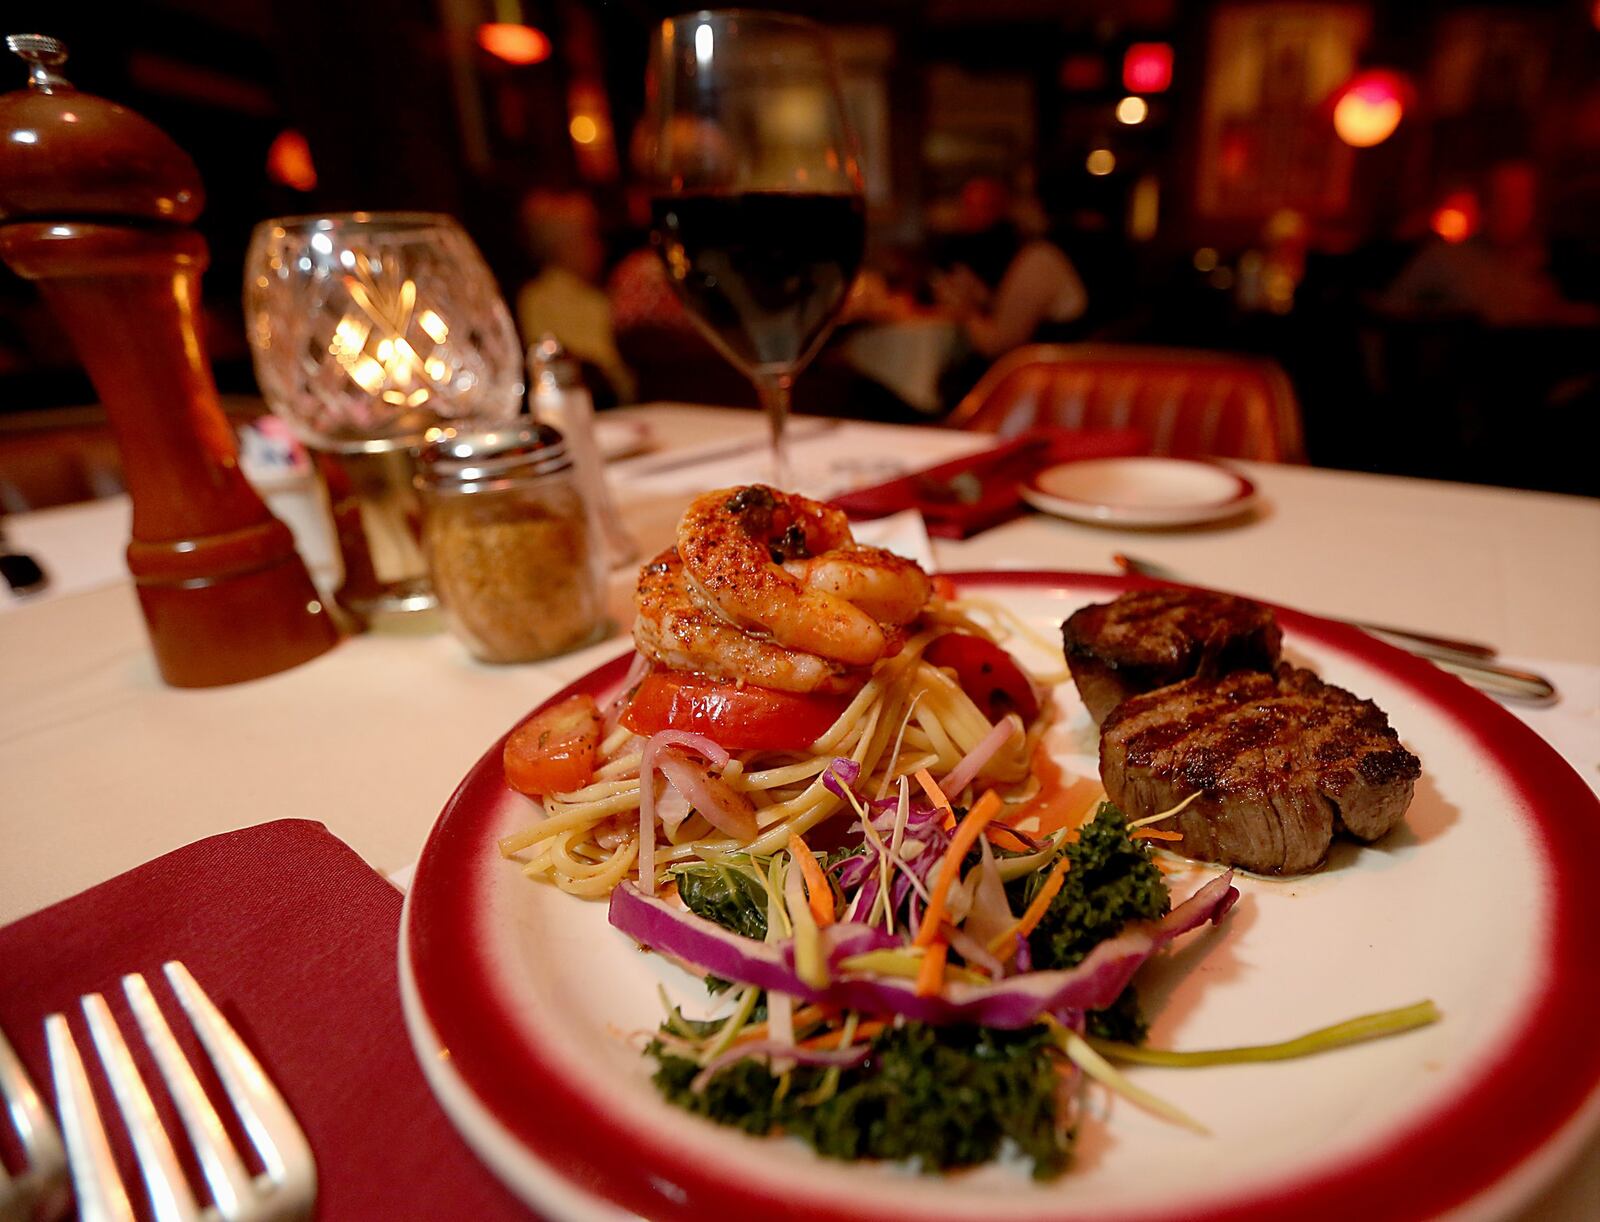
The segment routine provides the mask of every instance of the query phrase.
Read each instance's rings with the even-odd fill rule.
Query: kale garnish
[[[1086,1012],[1086,1033],[1099,1039],[1134,1045],[1142,1044],[1148,1033],[1148,1026],[1142,1015],[1135,985],[1130,983],[1111,1005],[1102,1010]]]
[[[939,1027],[910,1023],[878,1034],[867,1062],[841,1071],[836,1089],[818,1102],[805,1097],[823,1085],[827,1070],[809,1067],[793,1068],[786,1091],[761,1060],[745,1059],[722,1068],[698,1094],[689,1086],[700,1067],[654,1043],[646,1050],[661,1063],[653,1080],[668,1100],[696,1113],[759,1135],[778,1129],[804,1139],[827,1158],[906,1160],[927,1171],[973,1165],[994,1159],[1008,1139],[1032,1164],[1035,1178],[1052,1179],[1066,1167],[1072,1136],[1059,1127],[1057,1057],[1045,1027],[1008,1031],[966,1025]]]
[[[727,1066],[714,1075],[702,1092],[695,1092],[690,1085],[702,1068],[692,1060],[667,1052],[660,1041],[652,1041],[644,1051],[659,1061],[659,1067],[652,1080],[668,1101],[691,1112],[758,1136],[768,1134],[778,1122],[780,1111],[777,1095],[779,1079],[770,1072],[765,1062],[751,1058],[742,1059]]]
[[[722,927],[759,942],[765,940],[767,932],[767,892],[761,881],[743,870],[717,862],[696,862],[675,867],[672,871],[680,897],[691,912]]]
[[[1142,842],[1131,840],[1124,815],[1111,803],[1101,803],[1095,817],[1063,851],[1070,861],[1062,887],[1028,941],[1034,970],[1071,968],[1081,962],[1097,944],[1117,934],[1130,921],[1158,919],[1169,911],[1170,899],[1163,878]],[[1048,874],[1044,869],[1010,885],[1018,890],[1010,894],[1014,909],[1020,912]]]
[[[878,1033],[864,1063],[835,1071],[802,1065],[776,1077],[760,1057],[735,1061],[714,1074],[701,1092],[691,1088],[701,1066],[656,1040],[645,1050],[660,1063],[653,1080],[667,1100],[706,1118],[759,1135],[781,1131],[803,1138],[827,1158],[905,1160],[927,1172],[991,1161],[1008,1142],[1031,1162],[1035,1178],[1050,1179],[1066,1168],[1073,1134],[1063,1129],[1058,1105],[1059,1057],[1052,1035],[1043,1023],[1020,1031],[906,1023]],[[1158,919],[1171,907],[1165,884],[1144,843],[1131,839],[1125,818],[1113,805],[1106,802],[1062,851],[1070,861],[1062,886],[1029,939],[1033,970],[1069,969],[1131,921]],[[692,912],[747,937],[766,938],[767,896],[760,879],[731,865],[696,863],[674,868],[679,893]],[[1125,1043],[1142,1043],[1146,1028],[1131,984],[1110,1007],[1085,1016],[1088,1034]],[[1012,911],[1023,912],[1049,873],[1049,865],[1006,885]],[[681,1026],[698,1035],[720,1024],[692,1022],[674,1014]],[[857,846],[830,856],[828,867],[867,849]],[[707,977],[713,992],[727,983]]]

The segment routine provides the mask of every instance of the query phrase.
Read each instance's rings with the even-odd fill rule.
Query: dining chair
[[[1153,455],[1210,456],[1290,463],[1306,462],[1299,407],[1285,373],[1266,360],[1190,349],[1087,343],[1025,346],[997,360],[945,421],[953,427],[1008,436],[1042,425],[1084,428],[1136,427],[1147,432]]]

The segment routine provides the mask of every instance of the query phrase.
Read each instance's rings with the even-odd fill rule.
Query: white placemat
[[[802,418],[792,422],[788,440],[788,472],[783,486],[804,495],[824,500],[858,488],[874,485],[994,445],[991,436],[958,431],[916,430],[860,422]],[[712,443],[659,458],[650,456],[615,466],[612,477],[632,495],[691,493],[773,479],[768,444],[764,437],[731,443]]]

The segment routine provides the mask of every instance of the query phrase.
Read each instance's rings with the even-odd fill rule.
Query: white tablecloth
[[[378,868],[390,872],[412,862],[450,790],[488,745],[534,703],[626,647],[622,638],[537,666],[498,668],[474,663],[449,636],[376,633],[351,639],[312,663],[253,683],[192,692],[166,688],[155,674],[131,588],[121,569],[127,506],[114,501],[10,519],[13,544],[36,554],[57,580],[53,593],[0,614],[0,921],[14,919],[199,837],[288,815],[320,819]],[[1155,533],[1100,529],[1033,515],[963,542],[935,542],[942,568],[1027,567],[1109,571],[1114,550],[1146,556],[1198,581],[1325,613],[1377,620],[1496,642],[1509,654],[1550,672],[1567,697],[1557,709],[1527,716],[1596,785],[1600,744],[1600,501],[1277,466],[1249,465],[1264,504],[1256,518],[1224,528]],[[764,422],[754,413],[665,405],[630,412],[647,424],[657,449],[610,468],[624,514],[644,548],[663,547],[689,494],[764,473]],[[984,444],[980,438],[935,430],[799,421],[794,463],[802,484],[822,492],[927,465]],[[1600,1195],[1600,1158],[1593,1149],[1539,1206],[1539,1218],[1591,1218]],[[616,614],[625,622],[633,575],[618,573],[612,591]],[[706,464],[676,465],[696,445],[719,455]]]

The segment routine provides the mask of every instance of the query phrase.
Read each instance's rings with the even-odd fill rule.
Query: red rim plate
[[[1600,1098],[1600,1042],[1594,1035],[1600,983],[1592,958],[1600,927],[1577,863],[1587,858],[1600,817],[1600,801],[1555,750],[1499,705],[1428,663],[1350,627],[1287,609],[1277,610],[1285,631],[1345,653],[1397,681],[1447,719],[1513,782],[1527,806],[1552,887],[1546,969],[1521,1024],[1472,1086],[1389,1143],[1340,1164],[1312,1169],[1306,1178],[1183,1210],[1185,1219],[1226,1218],[1262,1213],[1308,1219],[1433,1216],[1486,1198],[1524,1197],[1552,1174],[1594,1121]],[[492,1001],[487,915],[469,883],[493,849],[493,817],[504,788],[499,763],[504,735],[481,758],[445,806],[421,854],[402,923],[402,968],[412,1020],[423,1018],[457,1078],[516,1147],[582,1192],[652,1219],[799,1216],[818,1222],[842,1222],[853,1215],[730,1177],[726,1167],[687,1166],[624,1128],[593,1098],[576,1089],[542,1049],[537,1032]],[[949,573],[959,585],[1010,588],[1080,597],[1150,587],[1146,580],[1060,572]],[[622,680],[627,656],[606,664],[549,699],[541,708],[579,692],[605,692]],[[1493,904],[1494,896],[1462,898]]]

